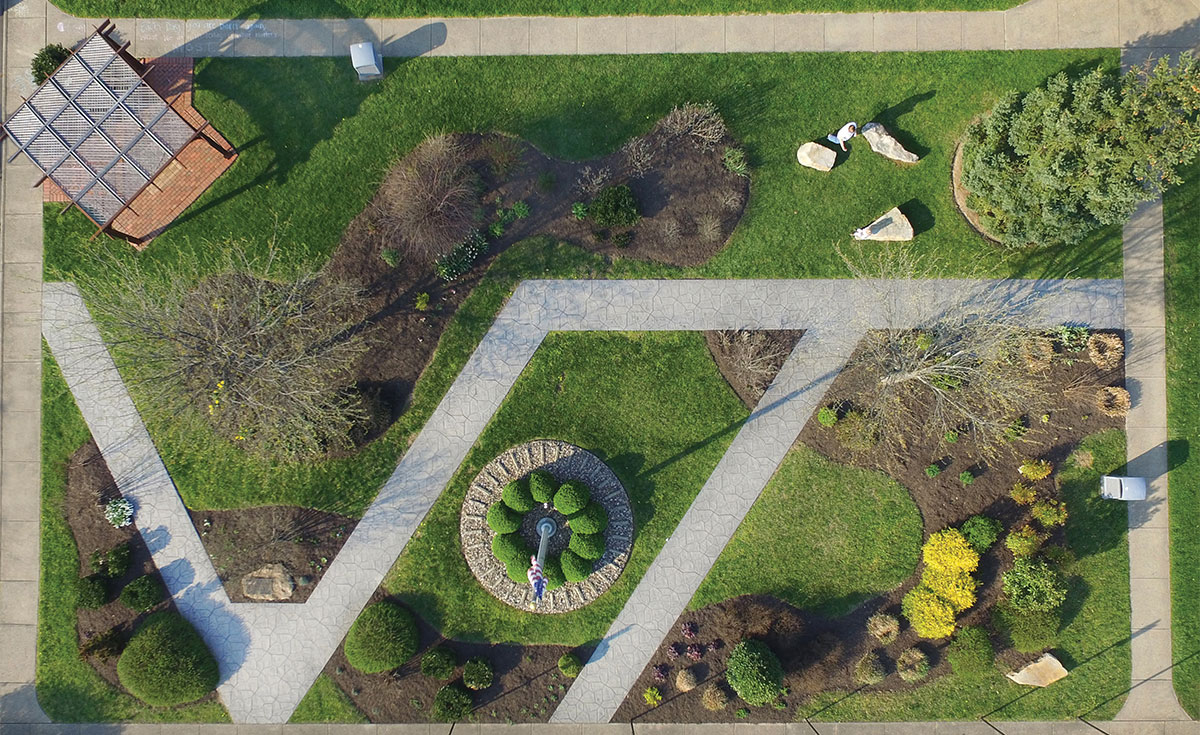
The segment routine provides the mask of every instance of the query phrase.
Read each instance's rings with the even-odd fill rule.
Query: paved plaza
[[[1150,501],[1129,511],[1133,683],[1117,723],[1097,723],[1102,733],[1200,733],[1200,724],[1186,721],[1172,691],[1167,487],[1162,227],[1161,204],[1142,206],[1124,230],[1124,281],[850,283],[835,281],[526,281],[513,295],[306,604],[279,606],[231,605],[75,288],[69,284],[42,284],[41,192],[34,167],[21,158],[3,167],[0,278],[0,666],[0,727],[6,734],[45,721],[34,695],[38,579],[41,335],[46,338],[118,483],[139,507],[138,524],[179,607],[201,630],[222,664],[221,696],[236,723],[284,723],[546,335],[555,330],[806,329],[801,340],[554,714],[555,733],[626,732],[630,725],[578,724],[607,722],[773,472],[864,328],[913,324],[920,316],[896,305],[921,302],[933,309],[961,288],[1022,305],[1026,295],[1042,294],[1041,323],[1074,322],[1127,330],[1126,376],[1135,402],[1126,423],[1131,473],[1150,477]],[[1121,47],[1126,64],[1200,45],[1200,0],[1035,0],[1005,12],[819,14],[602,18],[506,18],[230,21],[143,19],[117,22],[137,56],[343,55],[352,42],[376,39],[390,56],[781,51],[864,51]],[[4,0],[4,111],[34,89],[26,71],[28,59],[46,42],[76,43],[99,21],[66,16],[44,0]],[[1093,723],[968,723],[736,725],[686,726],[688,730],[779,729],[794,733],[1095,733]],[[378,726],[391,732],[446,733],[450,726]],[[665,732],[676,726],[638,725],[636,730]],[[894,298],[908,288],[922,298]],[[70,728],[40,724],[46,734]],[[328,727],[288,726],[318,733]]]

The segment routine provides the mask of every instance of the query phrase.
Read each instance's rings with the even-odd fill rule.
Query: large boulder
[[[871,122],[863,126],[861,133],[866,139],[873,151],[892,160],[907,163],[916,163],[920,160],[918,156],[907,150],[879,123]]]
[[[1058,659],[1049,653],[1045,653],[1036,661],[1027,665],[1018,671],[1006,674],[1009,679],[1019,684],[1036,687],[1044,687],[1067,676],[1068,672]]]
[[[294,591],[295,586],[292,578],[281,564],[270,564],[244,576],[241,581],[243,594],[250,599],[261,601],[278,601],[290,599]]]
[[[913,239],[914,232],[912,225],[898,208],[896,206],[868,225],[855,231],[852,236],[857,240],[898,241],[908,241]]]
[[[836,161],[836,153],[828,148],[814,142],[809,142],[801,145],[797,152],[797,160],[801,165],[821,171],[831,171]]]

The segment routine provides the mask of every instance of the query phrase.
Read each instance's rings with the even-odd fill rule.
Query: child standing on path
[[[827,136],[829,141],[840,146],[842,151],[847,151],[846,142],[856,136],[857,132],[857,124],[854,122],[849,122],[836,132]]]

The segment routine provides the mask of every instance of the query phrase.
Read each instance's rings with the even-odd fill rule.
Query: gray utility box
[[[363,42],[350,45],[351,62],[359,77],[359,81],[367,81],[377,79],[383,75],[382,60],[381,55],[372,42]]]
[[[1145,478],[1137,477],[1109,476],[1101,476],[1101,498],[1128,501],[1145,500],[1147,495],[1147,486]]]

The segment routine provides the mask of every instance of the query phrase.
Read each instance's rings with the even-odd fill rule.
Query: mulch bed
[[[901,586],[864,603],[847,615],[833,619],[816,616],[770,596],[742,596],[681,615],[614,716],[614,721],[660,722],[791,721],[797,706],[823,691],[856,691],[851,672],[859,657],[880,645],[865,630],[866,619],[880,610],[900,617],[900,600],[920,579],[916,573]],[[1057,467],[1063,463],[1084,437],[1103,430],[1124,427],[1124,418],[1104,416],[1095,406],[1092,391],[1064,393],[1062,388],[1082,382],[1120,386],[1124,384],[1123,364],[1112,371],[1097,370],[1084,351],[1056,358],[1047,373],[1055,405],[1044,425],[1040,415],[1024,417],[1029,428],[1025,436],[984,462],[976,442],[964,431],[955,444],[940,445],[940,438],[915,431],[903,437],[908,449],[897,453],[882,447],[863,455],[850,452],[838,443],[833,430],[819,425],[814,413],[797,440],[840,463],[882,471],[906,486],[920,510],[926,535],[981,513],[1000,519],[1007,530],[1029,520],[1029,509],[1014,503],[1009,494],[1019,476],[1015,469],[1026,458],[1046,458]],[[744,706],[723,681],[728,648],[748,637],[763,639],[782,660],[788,692],[783,709],[754,706],[744,720],[735,713]],[[988,625],[994,604],[1001,598],[1001,574],[1011,566],[1011,554],[999,542],[983,555],[975,576],[980,582],[975,606],[957,618],[958,626]],[[920,639],[904,624],[896,642],[881,648],[890,674],[897,654],[915,645],[928,655],[931,670],[925,681],[909,684],[892,675],[872,691],[910,690],[950,672],[942,654],[946,642]],[[853,405],[864,387],[846,370],[836,378],[823,400],[823,405]],[[1037,654],[1020,654],[998,636],[992,636],[1000,661],[1013,670],[1037,658]],[[722,711],[706,711],[701,703],[702,692],[710,685],[723,686],[730,702]],[[694,664],[701,685],[684,694],[674,685],[677,672]],[[683,646],[698,642],[705,646],[700,664],[670,654],[672,644]],[[643,701],[643,691],[656,686],[663,695],[663,703],[653,709]],[[698,625],[696,640],[685,640],[680,628],[684,622]],[[1065,544],[1065,532],[1059,527],[1050,534],[1046,545]],[[977,477],[968,488],[959,482],[959,472],[970,468]],[[929,478],[924,468],[940,459],[943,469],[937,477]],[[1041,498],[1058,495],[1047,492],[1053,479],[1036,483]],[[665,682],[655,678],[656,667],[666,667]],[[925,426],[925,417],[918,415],[912,426]]]
[[[590,648],[573,649],[562,646],[528,646],[466,642],[442,638],[435,629],[414,613],[420,632],[419,654],[395,671],[369,675],[358,672],[348,663],[340,646],[322,671],[339,686],[370,721],[388,723],[428,722],[432,720],[431,710],[437,689],[450,682],[432,679],[420,672],[420,658],[430,648],[440,645],[454,651],[460,665],[454,680],[461,678],[461,666],[468,658],[483,657],[493,665],[494,679],[490,688],[474,692],[475,716],[483,723],[526,722],[546,722],[572,682],[557,669],[558,658],[574,649],[582,661],[586,661],[591,652]],[[382,590],[378,590],[370,602],[389,598]]]
[[[94,441],[90,440],[73,454],[67,466],[67,490],[64,505],[65,517],[78,548],[81,577],[99,572],[92,564],[93,552],[101,554],[126,543],[131,550],[131,564],[126,574],[108,580],[110,602],[94,610],[81,608],[77,609],[77,629],[80,644],[96,636],[112,630],[118,631],[122,649],[138,626],[148,615],[161,610],[177,611],[170,596],[147,613],[137,613],[117,600],[117,596],[127,583],[144,575],[151,575],[162,585],[162,579],[141,536],[132,525],[117,530],[104,518],[103,505],[120,496],[113,479]],[[105,658],[88,654],[85,659],[106,681],[123,691],[117,672],[117,656]],[[210,701],[218,696],[213,692],[200,701]]]
[[[733,332],[708,331],[704,333],[707,346],[720,372],[735,393],[748,409],[754,409],[766,389],[803,335],[803,330],[770,330],[748,331],[741,330]]]
[[[259,602],[243,595],[241,580],[245,575],[272,564],[281,564],[295,582],[294,593],[285,602],[305,602],[356,525],[356,520],[332,513],[291,506],[267,506],[226,511],[188,511],[231,601],[236,602]]]

